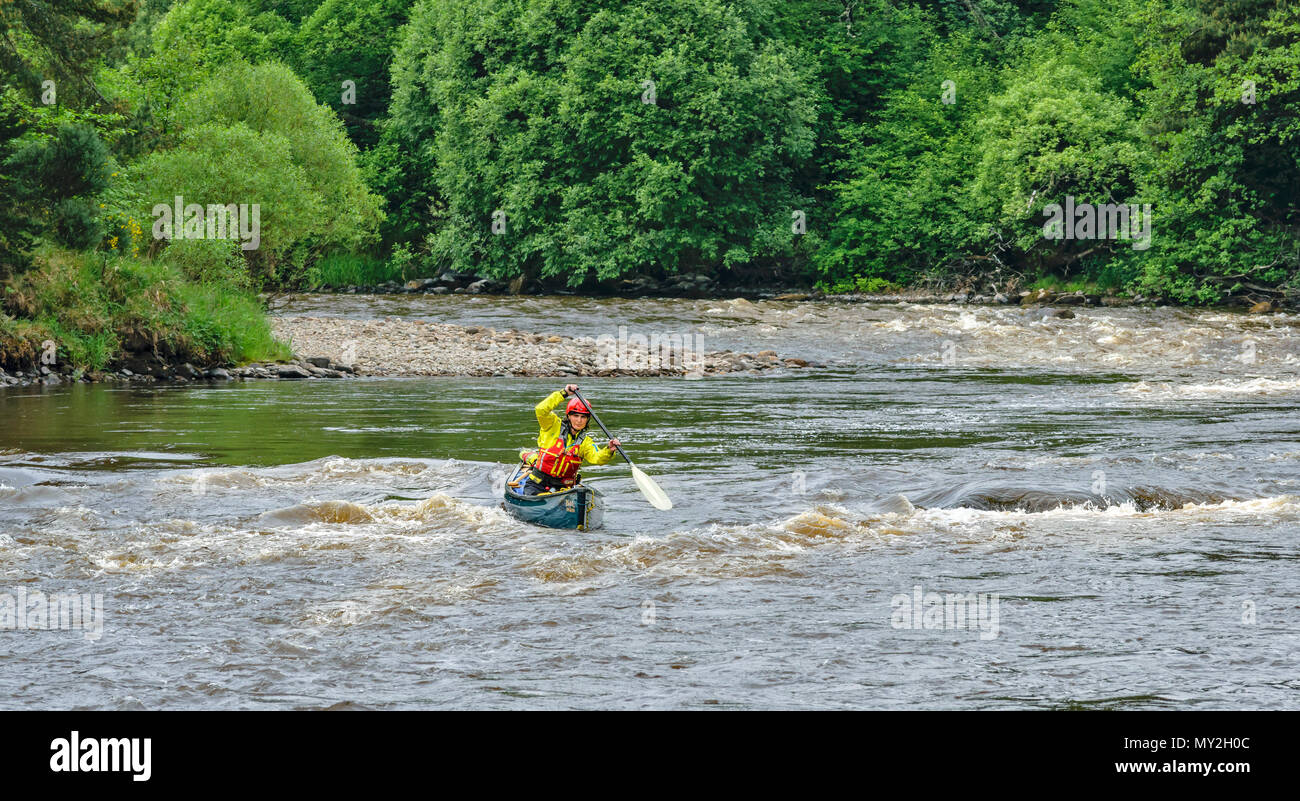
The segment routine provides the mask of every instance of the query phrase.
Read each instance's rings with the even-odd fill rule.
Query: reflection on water
[[[655,512],[616,463],[585,472],[607,494],[606,528],[582,534],[529,527],[499,510],[493,484],[534,432],[532,405],[559,382],[539,379],[416,379],[135,388],[73,386],[0,391],[0,590],[104,593],[105,636],[93,642],[67,631],[0,631],[0,707],[164,708],[489,707],[1113,707],[1294,707],[1300,516],[1300,431],[1295,424],[1293,320],[1157,310],[1097,310],[1109,323],[1052,322],[1111,328],[1105,352],[1010,309],[816,307],[782,303],[727,310],[717,301],[654,302],[498,299],[475,306],[457,299],[436,313],[507,313],[521,329],[565,328],[568,314],[589,324],[701,325],[751,351],[784,336],[782,350],[839,362],[837,369],[704,379],[599,379],[583,386],[605,421],[675,501],[671,512]],[[922,591],[999,595],[999,635],[984,640],[973,630],[894,627],[895,600]],[[1217,361],[1247,335],[1255,341],[1255,363]],[[951,364],[942,363],[943,341],[958,343]]]

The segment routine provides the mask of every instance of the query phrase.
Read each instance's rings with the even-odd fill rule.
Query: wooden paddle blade
[[[672,508],[672,502],[656,482],[633,465],[632,472],[635,483],[646,498],[654,507],[660,510],[668,510]]]

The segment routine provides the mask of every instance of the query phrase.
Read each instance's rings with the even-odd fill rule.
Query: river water
[[[584,475],[607,494],[606,528],[584,533],[537,529],[509,518],[497,505],[501,471],[536,434],[532,408],[560,379],[370,379],[167,387],[62,386],[0,389],[0,625],[6,594],[102,594],[103,636],[71,630],[0,630],[0,708],[1300,708],[1300,419],[1300,318],[1161,309],[1083,309],[1066,321],[1021,308],[681,300],[314,296],[289,299],[276,313],[420,319],[586,336],[695,335],[707,350],[778,350],[828,367],[714,377],[583,379],[584,392],[640,465],[672,496],[674,509],[659,513],[642,500],[623,465],[588,468]]]

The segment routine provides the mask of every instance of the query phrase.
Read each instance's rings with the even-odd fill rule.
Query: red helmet
[[[566,415],[577,412],[577,413],[590,414],[589,408],[579,399],[575,397],[569,400],[566,407]]]

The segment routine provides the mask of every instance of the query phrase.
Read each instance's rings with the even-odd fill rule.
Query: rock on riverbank
[[[125,366],[109,371],[84,371],[56,366],[9,373],[0,368],[0,387],[55,386],[65,384],[106,382],[119,384],[184,383],[213,383],[236,380],[263,378],[296,379],[341,378],[353,373],[351,366],[332,362],[324,358],[307,358],[295,357],[292,361],[276,363],[254,363],[238,367],[225,367],[198,368],[189,363],[171,364],[159,360],[145,361],[133,360],[134,369]]]
[[[727,351],[698,353],[681,346],[650,349],[631,345],[624,350],[588,337],[571,338],[512,330],[460,326],[394,318],[364,321],[317,317],[282,317],[271,320],[275,335],[291,345],[295,353],[326,358],[352,366],[358,375],[383,376],[612,376],[705,375],[743,371],[818,366],[801,359],[782,359],[772,350],[752,354]]]

